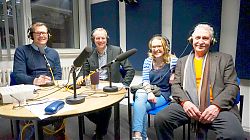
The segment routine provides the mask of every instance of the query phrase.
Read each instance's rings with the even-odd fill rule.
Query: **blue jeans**
[[[133,132],[138,131],[136,132],[141,132],[141,133],[143,140],[145,140],[147,137],[147,111],[152,109],[163,105],[167,103],[169,101],[166,101],[164,97],[161,95],[160,97],[156,97],[156,103],[152,103],[147,100],[148,97],[146,91],[142,89],[138,89],[135,95],[135,100],[133,106],[134,107],[133,112],[133,129],[132,127]]]

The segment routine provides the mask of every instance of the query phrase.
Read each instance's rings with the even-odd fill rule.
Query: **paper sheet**
[[[50,115],[46,115],[44,109],[50,104],[55,101],[57,100],[55,99],[56,100],[51,99],[53,100],[44,100],[30,103],[33,105],[30,105],[24,107],[27,109],[40,118],[41,120],[49,117],[53,115],[54,114]],[[74,109],[69,105],[65,103],[64,107],[57,112],[57,114],[67,111]]]

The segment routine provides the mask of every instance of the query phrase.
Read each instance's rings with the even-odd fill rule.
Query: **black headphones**
[[[151,44],[152,46],[152,40],[153,42],[154,38],[161,38],[163,40],[163,44],[167,44],[166,45],[168,48],[169,49],[165,51],[170,51],[170,42],[168,38],[167,37],[160,34],[155,34],[157,35],[153,35],[153,36],[150,40],[148,44],[149,48],[149,52],[153,51],[150,49]]]
[[[193,29],[189,34],[190,34],[189,38],[187,40],[192,46],[193,40],[193,39],[192,35],[195,30],[196,27],[202,25],[208,25],[206,26],[210,27],[211,31],[213,32],[212,35],[211,44],[210,42],[211,46],[212,46],[216,44],[217,42],[216,37],[215,39],[215,34],[214,29],[212,25],[206,22],[203,22],[196,24]]]
[[[107,45],[109,41],[109,36],[107,30],[106,30],[103,28],[97,28],[95,29],[91,32],[91,40],[94,45],[94,42],[95,38],[94,33],[98,30],[104,30],[106,32],[107,36],[106,37],[107,41]]]
[[[34,36],[33,35],[34,31],[34,27],[39,26],[45,26],[47,28],[48,38],[48,39],[53,35],[50,34],[50,30],[46,24],[41,22],[36,22],[34,23],[29,27],[27,31],[28,37],[29,38],[33,40],[34,40]]]

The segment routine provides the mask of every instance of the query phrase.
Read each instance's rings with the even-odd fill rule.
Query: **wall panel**
[[[222,2],[219,0],[204,0],[200,1],[194,0],[174,0],[173,6],[173,10],[172,35],[172,45],[173,51],[176,55],[178,57],[181,55],[184,50],[184,49],[188,44],[187,39],[190,35],[191,32],[195,25],[201,22],[205,22],[211,24],[214,28],[217,41],[219,42],[221,21],[221,12]],[[192,49],[193,48],[190,44],[184,54],[185,55],[189,53]],[[218,50],[218,43],[214,46],[213,46],[212,50]]]
[[[237,48],[236,53],[236,70],[239,78],[242,79],[250,79],[250,1],[248,0],[241,0],[240,11],[239,21],[238,28]]]
[[[91,22],[92,30],[98,27],[102,27],[106,29],[108,32],[110,38],[109,42],[110,44],[118,46],[120,44],[119,41],[119,4],[117,0],[112,0],[110,1],[106,1],[98,3],[92,4],[91,7]]]
[[[138,50],[136,54],[130,58],[130,60],[136,70],[142,70],[143,60],[147,57],[148,47],[148,42],[151,37],[155,34],[161,34],[161,4],[161,0],[138,0],[138,4],[136,5],[126,5],[126,26],[127,32],[126,36],[127,40],[126,39],[127,45],[127,50],[131,49],[132,48],[137,48]]]

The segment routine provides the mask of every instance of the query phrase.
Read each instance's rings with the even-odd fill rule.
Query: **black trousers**
[[[186,114],[181,105],[180,105],[176,103],[172,103],[166,108],[160,112],[155,116],[155,128],[158,140],[170,140],[174,139],[173,131],[180,126],[189,122],[189,118]],[[217,136],[216,139],[222,139],[239,140],[243,140],[245,139],[244,134],[244,132],[239,119],[236,116],[236,115],[229,111],[221,111],[218,116],[211,124],[208,124],[205,126],[215,132]]]
[[[84,115],[89,119],[89,120],[96,124],[96,134],[99,136],[103,136],[107,134],[108,127],[109,125],[109,121],[111,117],[112,111],[112,107],[109,107],[102,110],[99,110],[99,111]]]

